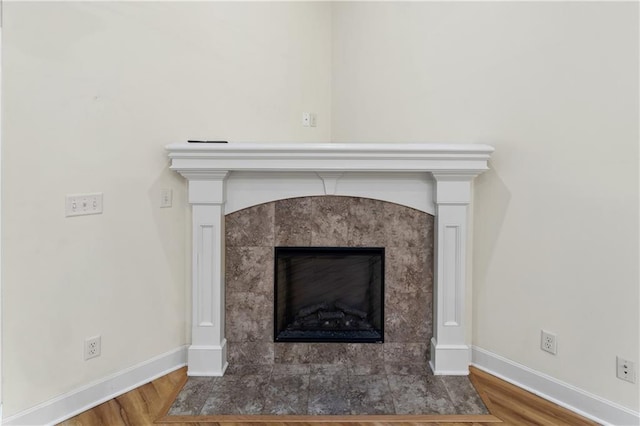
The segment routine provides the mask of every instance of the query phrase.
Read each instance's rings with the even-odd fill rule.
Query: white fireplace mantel
[[[434,315],[430,365],[435,374],[468,375],[469,348],[465,341],[465,332],[470,323],[464,318],[467,246],[467,211],[471,196],[471,180],[488,169],[487,163],[493,150],[491,146],[475,144],[381,143],[231,143],[227,144],[177,143],[167,146],[172,169],[188,179],[189,202],[192,206],[192,339],[188,357],[188,374],[192,376],[221,376],[227,367],[225,330],[224,215],[239,209],[283,198],[317,195],[349,195],[385,200],[419,209],[435,215]]]

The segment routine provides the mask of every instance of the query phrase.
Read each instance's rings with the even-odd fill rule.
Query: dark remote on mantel
[[[228,143],[228,141],[211,141],[193,140],[189,140],[186,142],[191,143]]]

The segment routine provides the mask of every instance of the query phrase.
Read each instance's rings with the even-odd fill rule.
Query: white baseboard
[[[472,346],[472,365],[497,377],[590,419],[602,424],[620,426],[631,426],[640,424],[640,413],[634,411],[613,402],[609,401],[554,378],[478,347]]]
[[[63,421],[89,409],[178,369],[186,365],[187,347],[183,346],[116,373],[67,393],[10,417],[1,420],[4,426],[18,425],[52,425]]]

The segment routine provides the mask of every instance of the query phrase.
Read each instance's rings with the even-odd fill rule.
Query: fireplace
[[[275,247],[274,294],[274,342],[340,342],[363,343],[384,342],[384,248],[318,247]]]
[[[469,213],[468,207],[472,197],[472,180],[488,169],[488,161],[494,149],[490,146],[475,144],[383,143],[250,143],[204,144],[175,143],[167,146],[172,169],[188,179],[188,200],[192,208],[191,240],[192,244],[192,303],[191,344],[188,351],[188,376],[222,376],[228,365],[228,349],[225,327],[227,313],[225,309],[225,215],[265,203],[297,197],[330,195],[364,197],[409,207],[435,216],[434,231],[433,294],[433,334],[429,341],[429,365],[435,374],[468,375],[470,351],[467,341],[471,328],[471,318],[465,304],[467,280],[466,267],[470,262],[467,246]],[[344,232],[338,226],[325,236],[344,239]],[[263,346],[263,342],[247,342],[244,354]],[[376,235],[375,230],[358,230],[353,235]],[[391,346],[384,357],[393,358],[396,354]],[[384,345],[358,345],[369,348],[388,345],[386,339]],[[241,231],[238,236],[252,238],[246,231]]]

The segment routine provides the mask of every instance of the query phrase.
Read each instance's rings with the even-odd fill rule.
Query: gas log
[[[367,313],[359,310],[341,302],[337,302],[332,305],[324,300],[323,302],[304,307],[295,315],[295,319],[292,323],[288,325],[287,330],[321,329],[332,328],[339,330],[370,330],[374,327],[367,320]]]

